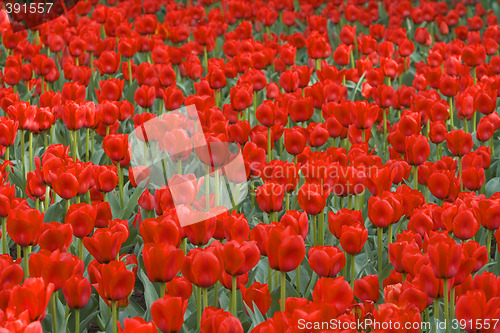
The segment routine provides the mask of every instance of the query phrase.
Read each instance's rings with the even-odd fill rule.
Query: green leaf
[[[127,219],[131,217],[131,214],[138,204],[138,200],[144,191],[144,188],[138,187],[137,187],[126,203],[121,215],[121,219]]]
[[[485,188],[485,192],[487,197],[489,197],[496,193],[500,188],[500,177],[496,177],[491,179],[486,183]]]
[[[66,214],[65,202],[64,201],[60,201],[56,203],[51,205],[50,205],[44,215],[44,222],[47,223],[54,221],[57,222],[62,223],[64,222],[64,218]]]
[[[254,328],[261,323],[265,321],[265,320],[264,316],[260,313],[260,311],[253,301],[252,304],[253,302],[253,312],[246,303],[243,303],[251,320],[251,324],[252,322],[250,329],[252,329]]]
[[[280,293],[281,291],[281,280],[280,278],[280,283],[271,293],[272,302],[271,300],[271,306],[268,313],[268,316],[271,317],[273,316],[275,312],[280,311],[280,303],[279,303],[281,295]],[[285,288],[286,298],[293,297],[299,297],[295,289],[287,279]]]
[[[145,316],[146,320],[150,320],[150,311],[152,303],[158,299],[159,295],[155,287],[152,282],[151,283],[147,276],[143,270],[139,270],[139,272],[138,276],[142,283],[143,283],[144,289],[144,294],[146,305],[146,312]]]

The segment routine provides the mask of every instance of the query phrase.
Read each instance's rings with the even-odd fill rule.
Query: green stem
[[[451,300],[450,307],[450,320],[453,320],[455,317],[455,286],[451,286],[450,295],[450,302]]]
[[[433,307],[434,309],[433,314],[434,312],[434,317],[435,321],[438,321],[440,318],[440,303],[438,298],[437,297],[434,301]]]
[[[273,289],[273,282],[272,269],[270,265],[268,265],[268,285],[271,292]]]
[[[418,191],[418,166],[416,165],[413,166],[414,176],[414,189]]]
[[[118,319],[118,312],[117,305],[117,301],[112,301],[112,319],[113,321],[112,325],[113,329],[113,333],[117,333],[118,331],[117,323]]]
[[[325,214],[323,211],[319,213],[318,226],[318,245],[322,246],[324,245],[325,231]]]
[[[20,130],[21,140],[21,158],[20,156],[22,163],[23,177],[26,177],[26,173],[25,156],[25,143],[24,130]]]
[[[77,130],[73,131],[73,154],[74,162],[76,162],[77,158],[77,147],[78,143],[77,134]]]
[[[316,71],[322,70],[321,69],[321,59],[316,59],[315,63],[316,65]]]
[[[207,307],[209,306],[208,301],[208,288],[203,288],[203,310]]]
[[[89,148],[90,144],[90,128],[87,128],[86,131],[86,162],[89,162],[90,158],[90,152]]]
[[[494,230],[487,229],[487,255],[488,259],[487,263],[489,263],[490,260],[491,246],[493,231]]]
[[[2,236],[2,254],[7,254],[7,241],[6,222],[6,218],[4,217],[1,218]]]
[[[30,130],[29,132],[29,170],[30,172],[33,171],[33,134]]]
[[[214,293],[213,306],[216,307],[217,307],[218,299],[218,288],[219,282],[216,282],[214,288]]]
[[[388,230],[388,243],[390,244],[392,243],[393,233],[393,224],[390,224]]]
[[[78,333],[80,332],[80,309],[75,309],[75,332]]]
[[[300,282],[300,264],[296,269],[296,289],[299,296],[301,295]]]
[[[443,289],[444,307],[444,311],[446,327],[446,333],[450,332],[449,331],[449,312],[448,285],[448,279],[444,279],[443,282]]]
[[[78,255],[81,260],[83,260],[84,259],[83,254],[83,243],[82,238],[78,238]]]
[[[237,303],[236,305],[237,299],[237,278],[236,276],[232,276],[232,280],[231,299],[231,307],[230,305],[231,310],[231,314],[236,317],[237,311]]]
[[[450,123],[451,127],[450,130],[453,130],[454,126],[454,119],[453,102],[453,98],[451,97],[449,97],[449,107],[450,119]]]
[[[382,260],[383,238],[383,229],[379,227],[377,227],[377,233],[378,249],[377,247],[378,255],[378,272],[379,276],[381,276],[382,270]]]
[[[206,45],[204,47],[204,61],[205,73],[208,74],[208,55]]]
[[[210,175],[210,166],[206,164],[205,186],[206,205],[207,212],[210,208],[210,181],[209,183]]]
[[[473,115],[472,130],[474,132],[476,132],[476,112],[474,112]]]
[[[119,188],[120,202],[120,206],[123,210],[124,206],[123,197],[124,197],[123,188],[124,186],[123,171],[121,167],[120,162],[118,162],[117,165],[117,169],[119,180]]]
[[[351,255],[351,275],[350,284],[352,290],[354,286],[355,274],[355,255]]]
[[[462,158],[460,155],[458,158],[458,176],[460,179],[460,190],[463,191],[463,187],[462,174]]]
[[[182,160],[179,158],[177,161],[177,171],[180,176],[182,173]]]
[[[313,243],[316,245],[318,245],[317,226],[316,223],[316,215],[312,215],[312,219],[313,235]]]
[[[197,312],[197,316],[198,330],[201,326],[201,322],[202,308],[201,291],[201,287],[196,287],[196,294],[197,292],[196,299]]]
[[[160,298],[164,298],[166,293],[166,284],[165,282],[161,282],[160,285]]]
[[[270,162],[272,159],[272,144],[271,146],[272,141],[270,140],[272,140],[271,135],[272,137],[271,128],[272,127],[268,127],[268,132],[267,149],[267,157],[268,157],[267,161]]]
[[[24,275],[25,279],[28,278],[29,278],[29,262],[30,246],[26,246],[28,247],[23,247],[24,265]]]
[[[16,246],[17,256],[16,258],[21,258],[21,246],[17,244]]]
[[[489,146],[491,150],[491,158],[493,159],[495,157],[495,153],[494,148],[495,148],[494,146],[493,137],[494,136],[490,137],[489,142]]]
[[[290,198],[290,193],[288,192],[286,192],[285,197],[285,205],[286,211],[289,211],[290,210],[290,206],[289,202]]]
[[[129,82],[129,86],[133,85],[132,84],[132,58],[130,58],[128,62],[128,68]]]
[[[286,272],[281,272],[281,278],[280,299],[281,299],[280,310],[284,312],[285,310],[286,292]]]
[[[52,320],[52,331],[53,333],[57,333],[57,314],[56,307],[57,295],[57,291],[56,291],[51,295],[50,299],[50,303]]]
[[[215,179],[215,205],[216,207],[219,206],[220,202],[220,192],[219,194],[220,188],[220,180],[219,169],[214,169]]]
[[[92,131],[91,136],[91,154],[93,157],[94,153],[94,149],[95,135],[95,131]]]

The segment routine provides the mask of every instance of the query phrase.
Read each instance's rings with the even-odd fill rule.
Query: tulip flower
[[[201,319],[201,324],[200,333],[207,333],[216,331],[222,333],[243,333],[244,331],[241,323],[238,319],[222,309],[218,309],[214,307],[209,307],[204,310],[203,315]]]
[[[120,333],[132,333],[136,332],[147,333],[157,333],[158,329],[154,323],[155,322],[146,322],[143,318],[139,317],[133,318],[126,318],[122,321],[124,322],[123,329],[119,322],[118,327]]]
[[[96,282],[93,286],[97,291],[99,295],[112,309],[113,331],[117,332],[118,311],[118,307],[126,307],[129,303],[128,298],[133,290],[135,279],[135,274],[131,271],[127,269],[125,263],[121,261],[111,261],[110,263],[101,265],[99,269],[93,266],[89,266],[96,278]]]
[[[190,281],[185,278],[181,276],[175,276],[172,280],[166,283],[166,290],[167,288],[166,295],[174,297],[180,297],[184,300],[188,300],[192,293],[192,285]]]
[[[281,272],[281,309],[284,310],[285,302],[285,286],[286,272],[296,269],[302,261],[305,255],[305,244],[303,238],[297,235],[293,232],[291,227],[285,227],[277,226],[271,228],[269,232],[269,241],[266,247],[266,252],[268,256],[270,267]]]
[[[89,280],[80,275],[73,275],[67,279],[62,288],[65,300],[69,308],[74,309],[75,315],[75,332],[79,332],[80,324],[80,309],[84,307],[88,302],[91,296],[91,285]]]
[[[184,314],[186,310],[188,302],[180,297],[173,297],[168,295],[159,299],[152,303],[151,308],[151,316],[154,322],[160,331],[164,333],[178,332],[182,329],[182,325],[184,321]]]
[[[313,223],[313,236],[316,245],[324,245],[324,213],[323,211],[326,205],[326,201],[332,190],[331,188],[324,188],[326,187],[315,183],[304,183],[297,194],[297,199],[301,208],[307,213],[313,216],[312,225]],[[316,227],[316,215],[319,215],[319,225]]]
[[[357,280],[354,283],[354,294],[359,300],[363,302],[368,300],[370,301],[377,302],[379,298],[379,280],[378,275],[369,275]]]
[[[256,200],[261,210],[269,214],[270,214],[270,221],[275,217],[271,217],[272,213],[276,213],[281,211],[285,192],[284,186],[275,182],[267,182],[257,188],[256,195]]]
[[[38,243],[38,240],[43,228],[43,215],[37,209],[32,209],[26,205],[19,205],[10,211],[6,221],[6,230],[11,238],[19,247],[23,247],[24,251],[24,263],[25,277],[28,277],[28,265],[29,247]],[[18,258],[20,255],[20,250],[18,247]]]
[[[215,284],[216,283],[221,272],[221,264],[217,256],[213,252],[214,248],[207,248],[203,250],[199,248],[191,249],[186,256],[181,271],[183,276],[187,278],[192,283],[198,287],[197,292],[197,322],[200,323],[201,319],[202,306],[201,301],[201,291],[202,287],[204,291],[204,299],[207,300],[207,288]],[[204,302],[206,307],[208,302]]]
[[[182,250],[178,249],[171,245],[163,243],[164,244],[147,243],[144,247],[142,253],[148,279],[152,282],[161,282],[161,297],[165,296],[165,283],[171,281],[180,270],[183,264],[184,254]],[[163,262],[166,265],[155,265],[159,262]]]
[[[243,300],[248,307],[253,312],[256,306],[261,314],[265,315],[268,311],[271,305],[271,295],[269,290],[268,285],[259,283],[260,282],[254,282],[249,288],[241,287],[242,295]]]
[[[8,301],[8,307],[13,310],[13,315],[16,316],[23,312],[27,313],[27,319],[31,322],[44,319],[46,315],[46,309],[53,292],[53,287],[52,283],[46,284],[42,278],[27,278],[21,285],[17,285],[12,288],[10,293],[10,297]]]
[[[309,260],[309,264],[313,271],[321,277],[329,277],[333,278],[343,269],[346,263],[346,259],[344,254],[339,248],[331,246],[314,246],[309,249],[308,254]]]
[[[118,257],[121,246],[126,240],[128,236],[128,230],[120,223],[116,223],[115,225],[109,228],[103,228],[97,229],[91,237],[85,237],[83,240],[83,244],[90,254],[100,263],[108,263],[114,260]]]

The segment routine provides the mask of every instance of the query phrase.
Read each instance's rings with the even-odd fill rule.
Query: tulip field
[[[16,2],[3,0],[0,19],[0,332],[215,333],[373,332],[500,333],[500,181],[498,96],[500,91],[500,0],[414,0],[85,0]]]

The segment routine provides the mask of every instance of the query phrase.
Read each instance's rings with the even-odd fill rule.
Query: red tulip
[[[260,260],[260,253],[255,241],[246,242],[246,241],[240,243],[236,241],[227,241],[219,251],[219,255],[221,259],[222,267],[226,273],[232,276],[241,275],[250,271]]]
[[[297,123],[306,121],[310,120],[314,112],[314,108],[312,102],[312,97],[303,98],[292,100],[288,103],[288,111],[290,116],[293,121]]]
[[[158,282],[165,283],[171,281],[181,269],[184,258],[184,254],[182,250],[178,249],[171,245],[164,243],[162,244],[148,243],[144,245],[142,252],[144,264],[148,278],[152,282]],[[158,265],[159,262],[165,263],[161,265]]]
[[[300,189],[297,195],[297,199],[301,208],[307,213],[312,215],[316,215],[323,211],[326,205],[326,201],[332,189],[326,189],[322,186],[318,184],[312,183],[304,183]]]
[[[96,216],[96,207],[85,203],[71,205],[66,214],[65,223],[71,225],[73,231],[73,235],[78,238],[83,238],[91,234],[94,229]]]
[[[267,182],[257,188],[256,196],[256,200],[261,210],[267,213],[278,212],[282,210],[283,201],[285,193],[285,188],[280,184],[273,182]]]
[[[341,230],[340,241],[343,250],[347,253],[353,255],[357,254],[361,252],[364,245],[367,240],[368,235],[368,231],[361,225],[355,224],[357,225],[346,226],[344,225]]]
[[[426,161],[430,154],[430,147],[428,141],[426,137],[420,134],[421,135],[417,135],[411,136],[406,138],[406,159],[409,164],[414,165],[420,165]]]
[[[334,313],[340,314],[345,312],[352,304],[353,300],[353,292],[348,283],[343,277],[331,278],[322,277],[317,282],[312,294],[313,302],[319,302],[331,305],[335,311]]]
[[[56,251],[50,252],[47,250],[41,250],[40,252],[34,253],[29,257],[29,272],[31,277],[42,277],[47,284],[51,282],[54,286],[54,291],[58,291],[63,287],[66,280],[71,276],[77,274],[83,274],[84,268],[83,261],[69,253]]]
[[[471,151],[473,147],[473,142],[471,133],[466,133],[462,130],[453,130],[445,135],[447,146],[451,153],[455,156],[462,156],[466,154]]]
[[[258,282],[254,282],[249,288],[245,288],[244,285],[241,288],[242,296],[243,300],[248,307],[253,312],[255,305],[260,313],[264,315],[267,313],[271,305],[271,295],[267,284],[262,284]]]
[[[38,243],[41,248],[52,252],[58,250],[61,252],[66,252],[71,244],[73,237],[73,227],[69,224],[63,224],[56,222],[52,222],[43,224],[43,229],[40,235]]]
[[[180,297],[184,300],[188,300],[192,293],[192,288],[193,290],[192,284],[185,278],[181,276],[176,276],[169,282],[167,282],[166,287],[166,294],[173,297]]]
[[[167,295],[163,298],[161,298],[153,302],[151,306],[151,316],[158,328],[161,332],[166,333],[178,332],[182,329],[182,325],[184,321],[184,314],[186,310],[188,301],[178,297],[172,297]]]
[[[38,244],[39,237],[43,229],[43,214],[36,209],[32,209],[26,205],[20,205],[10,210],[10,211],[6,221],[6,228],[9,235],[16,244],[22,247],[26,247]]]
[[[212,249],[208,248],[203,250],[199,248],[191,249],[186,256],[184,263],[181,269],[182,275],[198,287],[205,288],[209,287],[215,284],[217,281],[221,271],[221,266],[217,257],[212,251]]]
[[[144,333],[157,333],[158,331],[156,325],[152,322],[147,322],[143,318],[139,317],[132,318],[123,318],[123,329],[120,322],[118,323],[119,331],[121,333],[133,333],[137,332]]]
[[[137,89],[134,94],[134,99],[137,104],[143,108],[151,108],[153,104],[156,97],[156,92],[155,87],[150,87],[146,85],[143,85],[138,88]]]
[[[309,36],[306,41],[307,49],[308,54],[311,59],[322,59],[327,58],[330,54],[332,50],[327,37],[323,35],[316,31],[313,31]]]
[[[461,249],[459,244],[456,244],[454,240],[449,238],[443,238],[429,244],[427,248],[427,252],[429,255],[430,262],[434,271],[435,277],[443,279],[448,279],[454,277],[458,273],[461,256]]]
[[[103,140],[103,147],[104,151],[109,158],[114,162],[120,162],[126,159],[130,159],[129,152],[128,135],[120,134],[111,134],[106,136]]]
[[[315,273],[322,277],[335,277],[344,267],[346,263],[346,259],[344,254],[339,248],[331,246],[313,246],[308,250],[309,264],[310,266]]]
[[[128,230],[123,223],[117,222],[120,220],[116,220],[115,224],[109,228],[103,228],[97,229],[91,237],[85,237],[83,240],[83,244],[92,256],[100,263],[107,263],[116,259],[122,245],[126,240],[128,236]]]
[[[13,316],[19,316],[22,312],[27,312],[27,320],[32,321],[42,320],[45,318],[47,306],[53,291],[53,285],[50,283],[46,285],[42,278],[28,278],[20,285],[14,286],[11,291],[8,301],[8,308],[13,310]]]
[[[393,216],[394,214],[394,210],[392,206],[389,201],[383,198],[376,196],[371,196],[368,202],[368,216],[370,220],[376,227],[380,228],[384,228],[388,226],[392,223]]]
[[[377,302],[379,298],[379,279],[377,275],[369,275],[354,281],[354,294],[361,302],[370,301]]]
[[[91,295],[91,285],[88,279],[80,275],[73,275],[66,280],[62,288],[65,300],[68,306],[73,309],[79,309],[85,307],[89,300]]]
[[[93,286],[109,307],[113,301],[118,302],[118,307],[127,306],[128,304],[128,297],[133,291],[135,280],[135,276],[133,272],[127,269],[125,263],[121,261],[112,261],[107,264],[104,264],[98,269],[93,266],[89,266],[89,275],[91,270],[96,278],[96,282]]]
[[[270,228],[269,235],[269,241],[266,247],[266,252],[268,256],[270,267],[281,272],[287,272],[293,270],[300,265],[305,255],[305,246],[303,238],[297,235],[293,232],[291,227],[277,227]]]
[[[203,312],[201,319],[201,326],[200,333],[220,332],[221,333],[243,333],[244,331],[241,322],[237,318],[232,316],[229,312],[226,312],[222,309],[218,309],[213,307],[207,307]]]
[[[285,129],[284,136],[284,145],[287,152],[292,155],[297,156],[303,152],[306,145],[306,136],[304,132],[303,133],[303,128],[295,126],[290,129]]]

